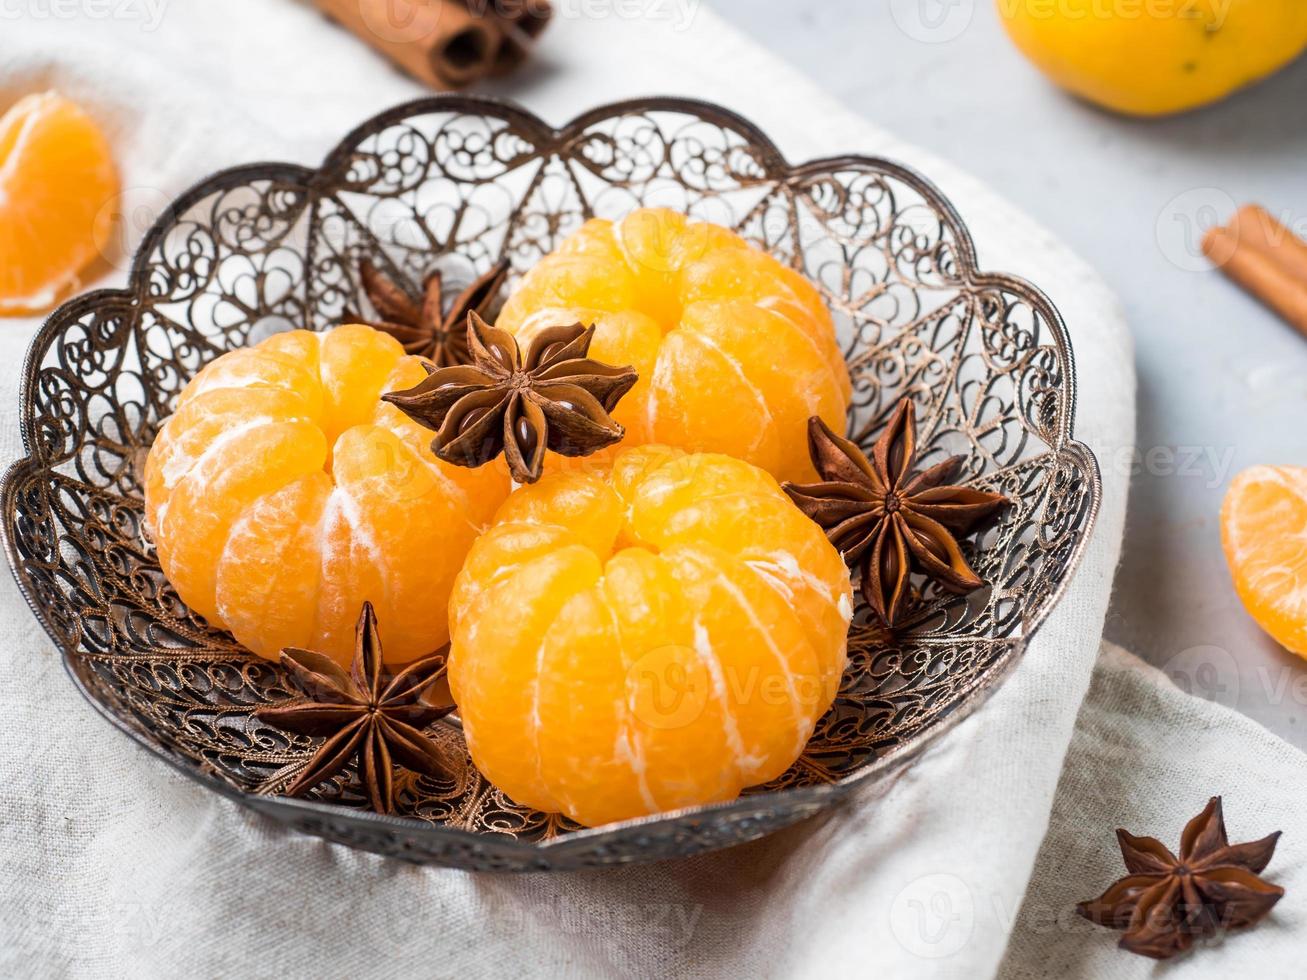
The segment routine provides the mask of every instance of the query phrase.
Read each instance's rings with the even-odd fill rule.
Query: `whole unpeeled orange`
[[[146,515],[162,568],[184,603],[261,656],[275,658],[285,646],[313,649],[348,665],[361,604],[369,599],[377,611],[387,662],[404,663],[434,651],[448,640],[447,597],[468,548],[510,490],[506,470],[498,463],[471,470],[444,464],[430,453],[431,433],[378,399],[382,392],[410,387],[427,375],[418,358],[405,355],[398,341],[365,325],[347,325],[323,334],[297,331],[276,335],[251,348],[228,352],[205,367],[186,387],[152,447],[146,464]]]
[[[999,15],[1013,41],[1036,66],[1060,86],[1096,104],[1130,115],[1155,116],[1188,110],[1218,101],[1282,68],[1307,50],[1307,5],[1301,0],[997,0]]]
[[[850,379],[829,312],[816,288],[799,274],[725,228],[663,209],[640,209],[618,222],[591,220],[533,268],[508,301],[496,325],[516,334],[523,344],[545,327],[579,320],[598,328],[589,355],[611,364],[633,364],[641,379],[612,414],[628,430],[623,446],[660,442],[689,450],[729,453],[765,469],[777,478],[809,482],[815,478],[807,452],[807,420],[815,414],[842,430],[850,397]]]
[[[30,96],[16,103],[0,121],[0,316],[44,312],[77,283],[79,274],[103,252],[111,231],[111,203],[119,191],[119,180],[107,140],[91,118],[77,106],[53,92]]]
[[[1221,515],[1222,537],[1225,554],[1239,597],[1254,620],[1288,650],[1307,658],[1307,468],[1284,466],[1256,466],[1237,475],[1227,493]]]
[[[558,471],[508,497],[490,529],[472,546],[451,598],[450,679],[473,760],[484,774],[516,801],[592,825],[736,797],[743,788],[777,777],[797,759],[837,689],[846,660],[846,638],[851,609],[848,569],[818,527],[799,512],[765,471],[737,459],[649,445],[620,451],[610,471]]]

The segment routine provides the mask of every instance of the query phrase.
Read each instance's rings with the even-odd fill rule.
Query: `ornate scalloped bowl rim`
[[[542,146],[567,144],[596,122],[634,110],[709,114],[726,119],[758,151],[768,173],[789,182],[840,168],[873,168],[890,174],[915,190],[944,216],[956,241],[959,278],[968,285],[1004,287],[1022,293],[1045,319],[1066,367],[1056,450],[1078,456],[1092,482],[1084,530],[1068,561],[1069,572],[1043,605],[1024,621],[1022,636],[1007,641],[1008,648],[943,718],[855,773],[835,783],[775,791],[767,795],[806,817],[847,796],[856,787],[879,783],[886,786],[939,739],[978,709],[1014,669],[1035,632],[1062,598],[1092,535],[1101,502],[1101,475],[1092,450],[1072,438],[1076,404],[1074,360],[1066,324],[1054,304],[1038,287],[1017,276],[979,271],[973,241],[958,212],[930,181],[906,166],[878,157],[848,154],[791,165],[772,141],[754,124],[730,110],[706,101],[671,97],[635,99],[596,107],[556,129],[515,104],[488,98],[454,95],[429,97],[405,103],[374,116],[345,136],[316,169],[284,162],[253,163],[217,171],[179,196],[160,216],[135,251],[127,289],[99,289],[71,299],[52,313],[34,337],[25,360],[20,396],[22,441],[26,456],[11,465],[0,480],[0,503],[9,514],[20,479],[33,465],[32,389],[48,345],[60,324],[72,314],[119,302],[137,305],[133,289],[140,289],[147,259],[180,214],[233,179],[288,179],[310,187],[319,176],[335,171],[367,134],[377,127],[432,112],[495,113],[528,131]],[[111,724],[178,771],[223,796],[260,812],[278,811],[301,820],[329,822],[347,813],[350,820],[438,844],[458,843],[475,848],[486,835],[467,830],[305,800],[248,794],[179,758],[93,696],[72,666],[78,650],[75,636],[65,639],[34,600],[10,521],[0,523],[5,551],[20,591],[35,617],[63,653],[65,670],[79,691]],[[757,794],[725,803],[689,808],[570,833],[546,841],[530,842],[496,834],[495,849],[518,854],[528,865],[534,855],[547,867],[546,857],[577,848],[592,849],[608,840],[647,830],[696,825],[716,816],[749,809],[761,799]]]

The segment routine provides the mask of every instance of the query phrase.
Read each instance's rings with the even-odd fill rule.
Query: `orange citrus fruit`
[[[1078,96],[1121,113],[1150,117],[1189,110],[1215,102],[1274,73],[1307,51],[1307,5],[1300,0],[996,0],[1000,19],[1019,50],[1053,81]]]
[[[1290,651],[1307,658],[1307,467],[1257,466],[1238,474],[1227,493],[1221,515],[1223,546],[1239,597],[1254,620],[1269,634]]]
[[[29,96],[15,104],[0,121],[0,315],[30,314],[45,310],[77,283],[78,275],[103,251],[111,232],[111,211],[107,206],[118,193],[119,180],[107,140],[88,115],[77,106],[53,92]]]
[[[450,680],[474,762],[487,777],[516,801],[594,825],[683,807],[733,799],[742,789],[777,777],[797,759],[835,694],[846,662],[846,636],[852,609],[848,569],[820,529],[797,510],[768,473],[739,459],[648,444],[619,452],[609,470],[554,472],[507,498],[490,529],[472,546],[451,598]]]
[[[164,573],[187,605],[261,656],[275,658],[284,646],[322,651],[347,666],[353,651],[355,626],[365,599],[376,607],[387,663],[408,663],[447,642],[449,592],[469,547],[510,491],[506,469],[497,462],[472,471],[443,463],[430,453],[431,433],[378,399],[383,392],[411,387],[427,375],[421,363],[387,335],[363,325],[345,325],[323,334],[299,330],[275,335],[253,347],[229,352],[206,366],[186,387],[148,454],[146,470],[146,516]]]
[[[779,479],[815,480],[807,449],[807,419],[816,414],[841,431],[852,390],[830,314],[816,288],[802,276],[725,228],[663,209],[641,209],[618,222],[591,220],[529,272],[507,303],[497,323],[525,343],[545,326],[580,321],[597,325],[589,356],[609,363],[634,365],[641,379],[612,414],[628,430],[623,446],[660,442],[689,450],[728,453],[764,468]]]

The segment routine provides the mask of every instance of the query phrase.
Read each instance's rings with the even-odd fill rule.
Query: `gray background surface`
[[[709,0],[714,10],[877,124],[964,166],[1054,231],[1100,271],[1122,299],[1134,334],[1139,384],[1138,452],[1099,460],[1104,467],[1128,467],[1133,475],[1125,547],[1106,634],[1168,672],[1183,688],[1241,710],[1298,746],[1307,748],[1307,662],[1284,651],[1249,620],[1233,591],[1221,550],[1218,515],[1225,489],[1238,470],[1260,463],[1307,465],[1307,341],[1210,270],[1197,249],[1203,230],[1244,202],[1259,201],[1302,235],[1307,235],[1307,59],[1217,106],[1171,119],[1144,121],[1121,119],[1078,102],[1056,90],[1011,46],[989,0]],[[1064,308],[1072,331],[1093,329]]]

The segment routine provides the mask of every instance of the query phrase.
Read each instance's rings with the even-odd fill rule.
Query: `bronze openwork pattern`
[[[557,131],[516,107],[464,97],[441,97],[397,107],[358,128],[316,169],[286,164],[254,165],[218,173],[178,199],[150,232],[136,255],[127,288],[82,295],[57,311],[36,338],[25,368],[21,420],[27,455],[8,472],[3,487],[5,545],[23,593],[64,656],[71,677],[97,708],[131,737],[198,781],[299,830],[406,859],[470,868],[561,869],[680,856],[756,838],[827,807],[856,785],[888,780],[997,686],[1068,584],[1096,514],[1101,486],[1094,458],[1072,435],[1076,387],[1069,341],[1060,314],[1037,289],[1016,278],[979,272],[968,233],[950,204],[916,173],[884,160],[852,156],[791,166],[757,128],[721,108],[683,100],[649,100],[599,108]],[[254,657],[188,609],[164,579],[143,528],[141,470],[152,439],[178,393],[201,366],[224,352],[291,327],[332,327],[347,310],[368,310],[356,272],[361,256],[414,283],[439,266],[451,292],[504,256],[519,276],[590,215],[616,217],[639,205],[665,205],[733,227],[818,282],[834,311],[856,388],[849,430],[865,447],[905,393],[915,400],[923,462],[965,453],[967,480],[1015,501],[973,551],[975,568],[993,587],[965,598],[935,593],[911,627],[891,637],[859,606],[850,634],[851,662],[838,697],[801,759],[782,777],[734,802],[592,830],[514,804],[472,767],[456,725],[436,727],[467,764],[446,781],[403,777],[393,818],[370,813],[352,770],[299,801],[277,796],[307,761],[313,741],[260,725],[251,712],[292,694],[278,666]]]

